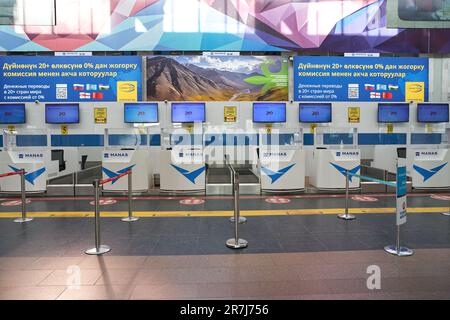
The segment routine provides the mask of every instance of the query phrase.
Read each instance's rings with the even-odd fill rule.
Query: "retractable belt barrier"
[[[101,245],[100,226],[100,186],[104,185],[110,182],[116,181],[122,177],[128,175],[128,217],[122,219],[122,221],[132,222],[138,220],[138,218],[132,216],[132,171],[131,169],[114,177],[103,180],[96,179],[93,183],[94,187],[95,201],[95,247],[87,250],[86,249],[85,253],[91,255],[100,255],[108,252],[112,249],[106,245]]]
[[[14,222],[19,223],[24,223],[29,222],[33,220],[33,218],[27,218],[26,215],[26,199],[25,178],[25,173],[26,175],[25,169],[21,169],[21,170],[14,172],[0,174],[0,178],[17,175],[20,175],[21,193],[21,208],[22,214],[21,218],[18,218],[14,220]]]
[[[397,182],[390,181],[386,181],[353,173],[347,170],[346,171],[346,185],[345,208],[345,213],[338,215],[338,218],[345,220],[352,220],[356,219],[356,216],[349,214],[349,180],[350,176],[355,177],[360,179],[380,183],[392,187],[397,187]],[[397,223],[396,245],[391,245],[384,248],[385,251],[391,254],[399,256],[409,256],[413,254],[413,251],[407,248],[400,245],[400,225],[401,224]],[[396,195],[396,203],[397,201],[397,193]],[[406,210],[406,206],[404,209]]]

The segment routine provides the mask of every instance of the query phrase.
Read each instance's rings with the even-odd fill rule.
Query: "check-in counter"
[[[136,192],[144,192],[149,190],[149,158],[148,151],[144,149],[132,150],[108,149],[104,149],[102,157],[102,175],[103,179],[112,178],[131,169],[132,169],[132,190]],[[128,176],[124,176],[116,180],[103,186],[103,191],[111,191],[124,192],[128,190]]]
[[[346,183],[346,171],[348,170],[350,173],[359,174],[361,165],[360,153],[360,149],[315,149],[313,152],[313,173],[310,179],[310,183],[318,189],[326,190],[329,189],[345,189]],[[360,188],[360,179],[356,177],[349,177],[349,188]]]
[[[450,188],[450,154],[449,149],[445,148],[439,149],[421,149],[415,148],[411,150],[413,155],[412,174],[412,187],[418,189],[429,189]]]

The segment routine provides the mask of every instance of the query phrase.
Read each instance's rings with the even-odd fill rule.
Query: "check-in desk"
[[[50,153],[47,146],[48,144],[46,132],[36,132],[32,131],[16,132],[11,132],[7,130],[3,131],[3,150],[0,154],[0,173],[16,172],[25,169],[25,188],[26,192],[45,192],[47,189],[48,165],[51,164]],[[6,177],[0,179],[0,191],[7,192],[17,193],[21,191],[20,174]],[[33,146],[33,144],[42,144],[39,146]]]
[[[126,132],[123,130],[117,130],[105,129],[105,148],[102,154],[102,179],[113,178],[131,169],[132,171],[132,192],[146,192],[149,188],[149,153],[146,147],[148,136],[145,131],[139,130],[129,130]],[[103,191],[118,192],[124,192],[128,190],[128,176],[124,176],[116,180],[103,186]]]
[[[185,193],[194,192],[200,192],[204,193],[206,188],[206,171],[203,142],[203,134],[178,133],[172,132],[165,132],[163,135],[163,144],[159,159],[160,165],[160,188],[161,192]]]
[[[316,146],[313,151],[312,162],[312,174],[310,178],[310,183],[319,190],[345,189],[346,183],[346,171],[355,174],[359,174],[361,166],[361,155],[360,151],[357,147],[357,133],[354,129],[351,133],[342,132],[334,133],[320,132],[315,134],[315,140]],[[360,178],[349,176],[349,188],[360,188]]]
[[[279,133],[275,134],[260,134],[259,161],[260,176],[261,186],[261,190],[265,192],[291,192],[304,190],[305,186],[305,151],[303,150],[301,140],[294,139],[294,135],[300,139],[304,136],[302,133]],[[289,141],[284,141],[286,138],[290,138]]]
[[[448,148],[422,149],[415,148],[411,150],[413,155],[412,174],[412,187],[418,189],[429,189],[450,188],[450,152]]]

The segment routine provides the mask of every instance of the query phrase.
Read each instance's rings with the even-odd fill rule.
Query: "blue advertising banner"
[[[419,101],[417,102],[428,101],[428,58],[366,57],[321,57],[295,56],[294,61],[294,100],[299,101],[381,101],[385,102],[396,101]]]
[[[51,102],[88,101],[135,101],[142,100],[141,92],[142,87],[141,74],[141,58],[136,56],[102,57],[61,57],[47,56],[25,57],[0,57],[0,102],[32,102],[37,100]]]

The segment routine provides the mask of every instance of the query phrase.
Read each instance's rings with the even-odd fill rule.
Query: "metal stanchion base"
[[[443,212],[442,215],[449,216],[450,216],[450,212]]]
[[[14,220],[14,222],[19,223],[24,223],[28,222],[33,221],[33,218],[18,218]]]
[[[98,249],[96,248],[89,249],[85,251],[86,254],[91,255],[101,255],[106,253],[110,251],[112,249],[109,246],[105,245],[101,245]]]
[[[387,246],[383,249],[388,253],[393,255],[402,256],[409,256],[413,255],[414,251],[410,249],[405,247],[400,247],[400,249],[398,252],[397,247],[398,246],[392,245],[388,246]]]
[[[246,222],[247,220],[247,218],[242,216],[240,216],[239,219],[239,224],[242,224]],[[229,218],[230,222],[234,223],[235,221],[234,215],[232,218],[231,216],[230,220]]]
[[[126,222],[133,222],[139,220],[139,218],[137,217],[124,217],[126,218],[122,218],[121,221]]]
[[[226,246],[229,248],[236,249],[245,248],[248,246],[248,242],[246,240],[242,239],[238,239],[238,241],[236,244],[236,240],[233,238],[226,241]]]
[[[337,216],[339,219],[348,220],[355,220],[356,218],[356,216],[355,215],[347,214],[349,215],[343,214],[341,214]]]

